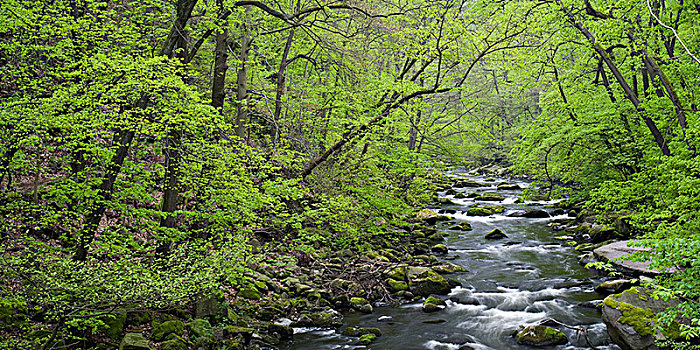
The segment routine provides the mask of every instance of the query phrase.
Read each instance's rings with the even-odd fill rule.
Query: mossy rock
[[[482,201],[495,201],[499,202],[504,200],[506,198],[505,197],[499,194],[493,193],[484,193],[480,195],[481,196],[475,198],[475,200]]]
[[[437,312],[442,310],[446,307],[446,303],[441,299],[439,299],[433,296],[429,296],[424,302],[422,306],[422,310],[427,313]]]
[[[444,262],[440,265],[434,266],[431,268],[436,272],[440,274],[448,274],[460,272],[467,272],[467,271],[464,267],[448,262]]]
[[[484,236],[486,239],[493,240],[507,238],[508,236],[499,229],[494,229],[492,230]]]
[[[0,299],[0,329],[21,328],[27,326],[29,322],[27,303],[23,301],[19,301],[10,299]]]
[[[421,296],[427,296],[431,294],[443,295],[449,293],[451,289],[449,282],[443,277],[430,268],[412,266],[407,273],[409,288],[414,295]]]
[[[404,290],[408,290],[408,284],[404,281],[398,281],[394,279],[390,278],[389,277],[386,281],[387,285],[391,291],[395,292]]]
[[[466,197],[465,193],[461,192],[459,192],[454,195],[455,200],[456,199],[459,199],[466,198]]]
[[[124,329],[127,318],[127,314],[125,311],[121,311],[103,318],[102,320],[105,324],[105,329],[104,334],[113,339],[119,339]]]
[[[149,343],[147,339],[140,333],[127,333],[121,341],[119,346],[119,350],[153,350]]]
[[[379,328],[367,327],[346,327],[342,332],[343,335],[353,337],[359,337],[366,334],[372,334],[376,336],[381,336],[382,334],[381,330]]]
[[[238,296],[241,297],[252,300],[259,300],[261,297],[259,292],[256,288],[252,287],[247,287],[249,288],[245,288],[241,289],[238,293]]]
[[[476,207],[478,208],[471,208],[467,210],[466,215],[469,216],[489,216],[493,214],[494,213],[490,210],[485,208],[480,208]]]
[[[495,206],[486,206],[482,208],[490,210],[493,213],[502,213],[506,210],[505,206],[499,205]]]
[[[195,319],[187,324],[186,327],[188,334],[190,338],[194,338],[195,340],[200,339],[213,340],[213,331],[210,322],[204,319]]]
[[[376,335],[372,334],[365,334],[360,337],[356,344],[359,345],[368,345],[374,341],[377,337]]]
[[[606,297],[603,302],[603,320],[613,341],[625,350],[632,349],[656,349],[655,341],[667,339],[676,340],[680,335],[678,331],[680,327],[677,321],[673,321],[671,327],[660,332],[656,328],[656,314],[678,305],[681,301],[677,300],[665,301],[651,298],[647,290],[640,287],[632,287],[624,292]]]
[[[185,326],[183,322],[178,320],[172,320],[159,323],[154,324],[154,325],[151,337],[156,342],[160,341],[166,338],[169,334],[174,334],[178,336],[182,336],[184,331]]]
[[[180,337],[173,335],[175,334],[170,334],[170,339],[165,341],[160,344],[160,349],[163,350],[189,350],[189,347],[186,341]]]
[[[437,244],[431,247],[431,252],[435,253],[436,254],[446,254],[448,253],[448,249],[446,245],[442,244]]]
[[[467,231],[471,231],[472,229],[472,227],[470,223],[468,222],[463,222],[456,225],[449,227],[450,230]]]
[[[535,325],[531,326],[528,326],[517,333],[517,342],[521,344],[540,347],[562,345],[568,343],[568,339],[565,334],[553,328],[542,325]]]

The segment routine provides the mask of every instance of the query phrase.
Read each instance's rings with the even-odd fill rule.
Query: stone
[[[528,209],[521,210],[517,210],[506,215],[509,217],[514,217],[535,218],[547,218],[551,216],[546,212],[547,211],[541,209],[527,208]]]
[[[448,321],[444,319],[430,319],[428,320],[422,321],[422,323],[427,324],[438,324],[445,323]]]
[[[470,223],[468,222],[463,222],[456,225],[449,227],[450,230],[467,231],[471,231],[472,229],[472,227]]]
[[[10,299],[0,299],[0,330],[12,328],[20,328],[28,324],[29,320],[26,302],[12,300]]]
[[[127,317],[127,313],[125,311],[121,311],[104,318],[102,319],[106,326],[104,334],[113,339],[119,339],[124,329]]]
[[[186,327],[189,338],[200,339],[213,340],[213,331],[210,322],[204,319],[195,319],[187,323]]]
[[[610,263],[624,272],[636,276],[642,275],[655,276],[663,272],[649,268],[649,262],[641,262],[626,260],[616,260],[624,255],[636,252],[652,250],[651,248],[645,247],[629,247],[627,246],[630,241],[621,241],[608,244],[593,250],[595,257],[602,261]]]
[[[383,315],[377,318],[378,323],[379,322],[389,322],[393,321],[393,317],[391,316]]]
[[[390,290],[394,292],[405,290],[408,290],[408,284],[404,281],[398,281],[391,278],[389,278],[385,280]]]
[[[209,295],[207,296],[202,296],[197,299],[195,303],[195,318],[203,318],[217,315],[219,311],[219,306],[217,298],[213,295]]]
[[[655,329],[656,319],[656,314],[679,304],[679,300],[664,301],[650,297],[648,290],[638,287],[632,287],[624,292],[606,297],[603,302],[602,315],[603,320],[607,327],[608,333],[613,341],[624,350],[655,350],[659,349],[655,342],[656,340],[677,339],[680,335],[678,331],[680,327],[675,320],[671,329],[660,332]]]
[[[310,326],[319,327],[338,327],[342,325],[343,317],[338,311],[331,309],[326,309],[326,310],[319,312],[314,313],[309,315],[312,322]]]
[[[506,198],[505,197],[501,195],[493,193],[484,193],[477,197],[476,196],[475,200],[482,201],[502,201]]]
[[[493,214],[494,213],[490,210],[485,208],[471,208],[466,211],[466,215],[469,216],[489,216]]]
[[[444,262],[440,265],[436,265],[431,268],[436,272],[440,274],[448,274],[460,272],[464,272],[468,271],[463,267],[449,262]]]
[[[385,272],[386,276],[395,280],[401,281],[405,281],[407,278],[407,274],[408,266],[404,264],[402,264],[395,267],[386,270]]]
[[[375,340],[377,336],[373,334],[365,334],[360,337],[356,344],[359,345],[367,345],[371,343]]]
[[[490,210],[493,213],[503,213],[506,209],[506,207],[502,205],[498,205],[494,206],[485,206],[482,208]]]
[[[561,345],[568,343],[568,339],[565,334],[553,328],[542,325],[531,325],[525,327],[517,333],[517,343],[525,345],[543,347]]]
[[[498,191],[499,190],[517,190],[522,188],[517,184],[512,184],[502,183],[497,186]]]
[[[431,252],[438,254],[446,254],[448,253],[448,249],[446,245],[442,244],[437,244],[431,247]]]
[[[160,349],[163,350],[189,350],[189,346],[186,343],[182,338],[177,336],[173,336],[173,338],[169,340],[165,341],[160,344]]]
[[[453,186],[453,187],[462,188],[468,187],[473,188],[485,186],[473,180],[465,179],[460,179],[456,181],[455,182]]]
[[[598,293],[604,295],[615,294],[620,293],[634,285],[632,281],[627,279],[616,279],[618,280],[605,281],[595,287],[594,290]]]
[[[379,328],[367,327],[346,327],[342,332],[342,334],[347,336],[354,337],[359,337],[366,334],[372,334],[376,336],[381,336],[382,334],[381,330]]]
[[[588,233],[590,237],[589,241],[592,243],[598,243],[606,241],[613,239],[622,238],[622,236],[618,234],[615,228],[609,226],[603,225],[592,225],[589,229]]]
[[[152,348],[145,337],[140,333],[127,333],[121,341],[119,346],[119,350],[152,350]]]
[[[427,296],[431,294],[443,295],[449,293],[451,289],[449,282],[443,277],[430,268],[414,266],[408,268],[407,274],[409,289],[414,295],[421,296]]]
[[[261,298],[260,294],[256,288],[254,287],[246,287],[248,288],[243,288],[238,292],[238,296],[241,297],[252,300],[258,300]]]
[[[441,299],[436,298],[433,296],[429,296],[424,302],[422,306],[422,308],[423,312],[430,313],[439,311],[443,310],[446,306],[445,302]]]
[[[492,230],[484,236],[486,239],[493,240],[507,238],[508,236],[499,229],[494,229]]]
[[[160,341],[166,338],[169,334],[174,334],[178,336],[182,336],[185,326],[183,322],[178,320],[170,320],[154,325],[151,337],[156,342]]]

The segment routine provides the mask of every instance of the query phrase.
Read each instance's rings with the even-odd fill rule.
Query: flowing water
[[[449,275],[462,283],[462,287],[454,288],[449,296],[458,303],[448,300],[446,309],[435,313],[421,312],[422,301],[395,307],[378,307],[371,315],[353,314],[346,315],[345,326],[378,327],[384,334],[367,347],[353,345],[358,339],[339,335],[340,331],[299,329],[295,330],[295,339],[288,349],[395,349],[400,350],[425,349],[532,349],[531,347],[518,345],[511,335],[520,325],[531,324],[550,318],[571,326],[588,329],[588,340],[599,349],[611,350],[620,348],[610,344],[605,327],[596,308],[585,307],[586,302],[602,299],[592,288],[602,279],[578,265],[576,251],[552,238],[556,235],[548,226],[549,221],[566,216],[537,219],[507,217],[508,213],[525,207],[543,209],[546,202],[518,204],[514,203],[520,190],[496,190],[496,183],[508,180],[498,179],[494,182],[484,182],[483,177],[469,177],[489,187],[458,189],[467,193],[475,191],[497,192],[507,197],[503,202],[480,202],[481,205],[505,205],[506,212],[488,217],[474,217],[461,214],[476,202],[471,199],[456,199],[441,192],[440,196],[450,198],[457,205],[444,205],[441,209],[457,209],[457,214],[447,214],[459,221],[469,221],[473,227],[472,231],[452,231],[446,228],[438,229],[448,233],[447,244],[450,249],[448,256],[455,257],[451,262],[465,267],[469,272]],[[591,349],[584,335],[572,329],[562,328],[569,338],[569,344],[549,349]],[[495,228],[501,229],[509,238],[492,241],[484,239],[484,234]],[[392,322],[378,322],[378,316],[392,316]],[[521,181],[507,181],[527,188],[528,183]],[[440,319],[442,323],[429,323]]]

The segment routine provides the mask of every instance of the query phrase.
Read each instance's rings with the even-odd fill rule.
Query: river
[[[468,272],[449,275],[463,284],[451,291],[447,305],[444,310],[434,313],[421,312],[422,301],[398,306],[377,307],[373,314],[346,314],[345,326],[377,327],[384,333],[368,346],[352,345],[358,339],[340,335],[340,331],[330,330],[296,329],[294,339],[287,349],[395,349],[399,350],[426,349],[440,350],[445,349],[534,349],[528,346],[518,345],[511,335],[520,325],[536,323],[549,317],[565,324],[588,329],[588,340],[600,350],[620,349],[615,345],[611,345],[598,310],[591,308],[589,302],[603,299],[592,288],[604,279],[578,265],[577,251],[554,239],[557,234],[547,224],[565,215],[538,219],[508,217],[507,214],[525,207],[552,210],[544,207],[551,202],[515,203],[521,190],[496,190],[496,184],[500,182],[517,183],[522,188],[527,187],[529,182],[499,178],[487,183],[484,177],[470,175],[469,179],[484,183],[486,187],[457,189],[467,194],[474,191],[497,192],[506,197],[502,202],[475,202],[482,205],[504,205],[507,211],[487,217],[475,217],[462,214],[476,201],[467,198],[457,199],[440,192],[440,197],[451,199],[457,205],[443,205],[441,210],[454,209],[458,212],[450,215],[459,222],[468,221],[472,224],[473,231],[453,231],[444,226],[437,229],[450,234],[446,238],[451,262],[466,268]],[[591,349],[583,334],[567,328],[560,328],[569,338],[569,344],[548,348],[553,349]],[[501,240],[485,240],[484,235],[495,227],[500,229],[509,237]],[[390,322],[378,322],[378,316],[389,316],[394,319]],[[425,323],[438,320],[442,323]]]

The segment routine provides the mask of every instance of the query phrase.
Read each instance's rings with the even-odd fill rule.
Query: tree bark
[[[228,49],[227,45],[228,37],[228,28],[224,27],[218,32],[216,37],[215,56],[214,69],[212,83],[212,101],[211,105],[221,112],[224,104],[225,96],[225,80],[228,67],[227,63],[228,55]]]
[[[245,8],[246,16],[241,42],[240,49],[241,49],[239,58],[240,64],[237,74],[237,86],[236,97],[237,105],[236,128],[236,135],[242,139],[245,139],[246,135],[246,124],[248,120],[248,107],[246,102],[247,96],[247,64],[251,42],[250,31],[250,18],[251,6],[249,5]]]

